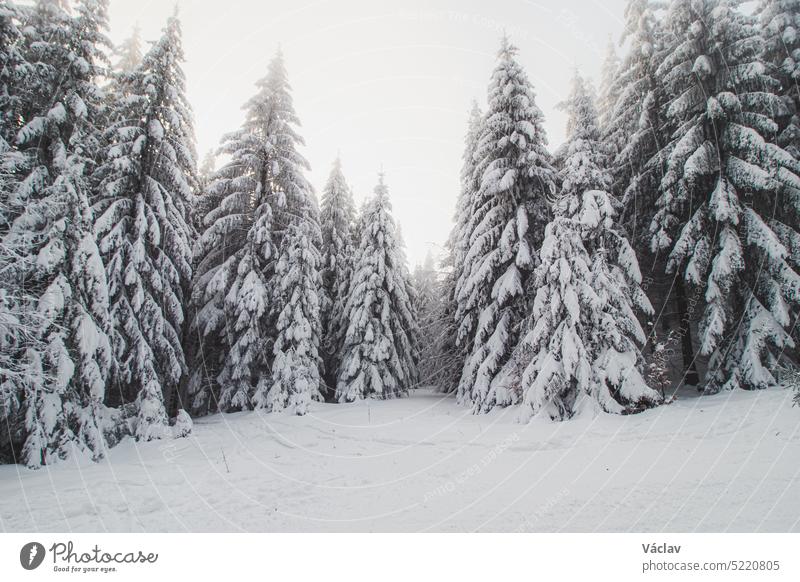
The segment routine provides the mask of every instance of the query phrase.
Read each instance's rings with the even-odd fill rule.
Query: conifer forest
[[[169,453],[213,479],[268,474],[285,488],[329,481],[353,494],[340,500],[338,518],[394,508],[392,495],[356,492],[422,471],[411,455],[394,466],[380,456],[409,448],[451,480],[429,477],[413,499],[433,512],[401,522],[375,522],[375,529],[798,528],[797,474],[800,459],[800,0],[627,0],[600,70],[571,69],[571,84],[559,95],[557,114],[567,120],[564,143],[552,144],[546,118],[557,112],[540,108],[536,57],[518,48],[513,30],[492,32],[496,52],[482,89],[463,113],[461,167],[437,167],[454,184],[447,242],[424,261],[410,260],[405,237],[417,227],[399,223],[393,178],[406,170],[389,160],[371,170],[372,191],[356,191],[348,174],[360,162],[334,150],[318,184],[313,183],[300,109],[292,85],[292,45],[263,41],[271,56],[267,67],[248,79],[251,97],[241,107],[241,124],[230,128],[209,156],[199,156],[181,23],[189,3],[163,22],[160,37],[111,43],[109,0],[0,0],[0,514],[7,512],[2,529],[99,525],[63,511],[35,523],[13,511],[20,478],[51,491],[75,468],[144,466]],[[523,488],[572,476],[602,458],[602,479],[617,470],[619,489],[609,494],[618,508],[630,502],[647,508],[649,518],[590,512],[601,485],[554,485],[544,496],[554,504],[536,515],[524,509]],[[727,459],[724,471],[711,448],[720,433],[786,470],[766,480],[766,465],[749,469],[765,503],[740,513],[715,511],[722,502],[751,456]],[[344,522],[302,522],[303,498],[267,492],[271,518],[247,515],[248,503],[229,498],[225,513],[244,529],[311,530],[349,528]],[[673,483],[684,502],[704,508],[708,522],[668,522],[663,504],[644,498],[640,480]],[[700,480],[669,481],[694,446],[708,446],[696,459],[697,474],[713,472],[723,500],[699,495]],[[571,451],[573,461],[539,457],[517,490],[482,496],[550,448]],[[223,482],[194,493],[178,486],[168,513],[225,490]],[[565,522],[553,508],[576,494],[584,521]],[[111,510],[98,509],[108,529],[128,531],[134,526]],[[186,530],[230,529],[230,524],[187,520]],[[180,529],[171,522],[140,519],[144,529]],[[484,447],[480,461],[456,460],[469,447]],[[480,469],[463,480],[458,475],[473,461]],[[339,466],[321,451],[347,456]]]

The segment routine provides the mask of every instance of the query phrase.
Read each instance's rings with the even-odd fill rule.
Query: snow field
[[[32,471],[20,466],[0,466],[0,527],[4,531],[87,531],[136,532],[185,531],[352,532],[501,531],[505,532],[604,531],[800,531],[800,410],[792,405],[789,390],[737,391],[699,398],[687,392],[674,403],[631,416],[585,415],[559,424],[537,417],[528,424],[516,423],[517,409],[512,407],[477,416],[432,390],[420,389],[408,398],[341,405],[313,403],[307,417],[251,412],[215,415],[195,420],[194,434],[184,439],[136,444],[131,438],[120,444],[100,464],[73,461]]]

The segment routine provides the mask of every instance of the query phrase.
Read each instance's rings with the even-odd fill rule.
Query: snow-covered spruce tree
[[[271,377],[272,354],[275,341],[274,311],[269,302],[273,296],[274,269],[284,232],[297,216],[311,208],[318,212],[311,187],[304,175],[309,166],[297,149],[303,142],[295,128],[299,123],[293,106],[282,56],[279,52],[270,64],[267,76],[258,83],[258,93],[246,104],[246,120],[240,130],[226,137],[220,152],[231,159],[215,174],[209,192],[221,202],[205,218],[206,229],[197,245],[196,256],[201,258],[195,283],[193,300],[197,308],[197,317],[192,325],[193,333],[199,333],[204,344],[218,347],[224,355],[216,381],[219,388],[219,408],[225,412],[251,407],[251,398],[258,382]],[[194,397],[197,403],[208,399],[208,383],[200,383]],[[208,354],[209,349],[203,348],[202,355]]]
[[[268,281],[272,274],[276,254],[273,229],[272,193],[269,187],[270,155],[272,148],[265,131],[269,121],[262,116],[267,109],[263,90],[247,104],[247,115],[243,129],[227,136],[220,151],[231,158],[215,175],[209,188],[210,194],[220,202],[211,208],[205,219],[206,229],[195,247],[195,255],[199,261],[193,291],[193,302],[197,310],[196,318],[192,325],[192,333],[198,335],[200,346],[198,368],[206,375],[216,373],[216,383],[219,387],[217,407],[225,412],[250,407],[250,396],[256,381],[270,373],[266,341],[268,322]],[[216,386],[199,378],[199,383],[190,385],[194,409],[209,405],[210,398],[218,396]]]
[[[438,326],[439,334],[433,346],[439,365],[439,371],[430,381],[442,392],[450,393],[456,391],[464,365],[464,361],[470,348],[476,322],[474,315],[459,302],[461,286],[466,284],[466,278],[462,277],[464,270],[464,264],[469,245],[469,236],[474,227],[472,207],[480,186],[480,179],[475,170],[475,152],[481,131],[482,115],[477,102],[473,101],[468,120],[462,157],[461,186],[457,201],[453,227],[446,243],[446,254],[441,265],[445,273],[440,284],[440,292],[445,300],[441,305]]]
[[[306,143],[297,130],[301,124],[294,108],[290,85],[282,53],[279,49],[276,55],[270,63],[267,77],[262,88],[266,99],[267,110],[263,112],[268,120],[267,135],[273,149],[271,158],[273,167],[271,181],[271,189],[276,201],[274,206],[275,220],[275,229],[279,239],[291,223],[300,215],[307,212],[313,212],[319,222],[319,212],[318,203],[312,187],[305,175],[310,169],[308,162],[297,150]],[[280,248],[280,239],[276,243]]]
[[[656,6],[653,0],[629,0],[625,12],[625,26],[623,37],[628,43],[628,50],[620,66],[613,92],[618,95],[607,123],[602,128],[605,140],[618,152],[611,166],[616,191],[621,192],[623,207],[622,221],[629,230],[634,247],[641,252],[649,248],[649,227],[654,213],[659,183],[664,171],[664,156],[660,153],[669,140],[671,131],[664,116],[664,104],[668,98],[656,69],[663,58],[664,36],[655,12]]]
[[[467,124],[467,131],[464,138],[464,148],[462,156],[462,167],[460,177],[461,186],[458,197],[453,229],[450,236],[449,243],[452,249],[455,280],[458,281],[463,270],[463,264],[469,249],[469,242],[471,231],[475,227],[471,223],[474,214],[473,207],[480,189],[482,176],[476,170],[477,163],[476,156],[477,147],[482,134],[482,126],[483,116],[477,101],[473,101]]]
[[[133,433],[137,440],[149,441],[169,435],[166,402],[177,390],[187,370],[182,342],[186,297],[191,276],[192,229],[188,222],[186,206],[195,183],[194,140],[191,112],[185,96],[180,28],[177,18],[171,17],[162,36],[145,55],[140,66],[128,76],[128,95],[118,121],[109,130],[109,147],[104,161],[97,170],[101,180],[95,227],[104,259],[110,294],[115,362],[110,400],[117,404],[135,401],[136,405]]]
[[[790,312],[797,309],[800,285],[795,262],[798,234],[795,229],[800,191],[800,165],[790,154],[773,142],[778,127],[773,117],[784,108],[781,99],[771,91],[778,86],[761,61],[762,42],[751,18],[738,10],[737,2],[682,0],[671,4],[666,27],[681,41],[658,68],[673,96],[668,113],[676,127],[653,226],[653,248],[670,251],[669,271],[678,273],[699,294],[700,324],[700,354],[710,357],[704,386],[707,393],[730,388],[765,388],[776,383],[772,370],[780,351],[793,344],[785,329],[790,325]]]
[[[108,337],[109,321],[106,277],[94,237],[87,176],[94,164],[99,138],[91,120],[102,98],[96,82],[102,71],[108,3],[102,0],[80,0],[71,14],[59,2],[41,0],[29,9],[21,47],[27,66],[18,89],[23,96],[18,118],[22,126],[14,141],[22,159],[14,168],[15,180],[8,207],[14,219],[4,234],[2,244],[19,252],[6,280],[15,290],[25,289],[36,301],[37,328],[33,335],[34,344],[17,356],[27,364],[30,373],[22,394],[25,439],[20,460],[33,468],[68,456],[74,449],[85,450],[96,460],[104,455],[104,400],[111,355]]]
[[[522,389],[522,421],[542,412],[557,420],[567,419],[587,406],[613,413],[628,413],[661,402],[660,394],[648,387],[641,373],[642,361],[638,347],[644,343],[645,336],[635,314],[636,309],[651,315],[653,309],[640,287],[641,277],[635,255],[627,240],[614,226],[615,210],[608,189],[610,177],[601,165],[604,159],[595,108],[590,93],[577,75],[566,108],[569,114],[568,135],[561,178],[563,188],[556,209],[556,218],[549,224],[541,253],[541,263],[535,274],[537,291],[530,320],[531,327],[522,340],[508,369],[507,381],[517,377],[509,385],[512,391]]]
[[[427,346],[421,339],[420,343],[421,357],[428,350],[432,350],[438,363],[436,372],[428,381],[439,391],[446,393],[452,393],[456,391],[464,364],[464,354],[466,350],[458,346],[456,341],[458,329],[455,319],[456,313],[456,304],[453,299],[455,283],[451,264],[452,254],[448,253],[443,260],[441,267],[445,273],[438,286],[438,292],[441,299],[435,323],[436,327],[436,333],[433,346]]]
[[[322,284],[319,267],[321,260],[318,244],[321,239],[319,225],[311,214],[300,217],[289,225],[284,237],[275,272],[274,294],[272,304],[278,313],[275,321],[276,333],[271,377],[261,378],[253,398],[255,407],[274,412],[285,410],[296,415],[305,415],[312,400],[322,401],[320,368],[323,362],[318,352],[321,330],[319,301]]]
[[[198,234],[194,243],[192,261],[193,270],[192,295],[187,306],[188,323],[184,345],[184,349],[189,369],[189,374],[182,396],[185,408],[195,415],[203,415],[215,409],[216,395],[216,384],[215,379],[220,371],[223,352],[222,345],[213,339],[220,340],[219,333],[204,337],[196,325],[200,306],[194,299],[198,274],[205,263],[206,252],[214,254],[215,249],[203,249],[199,239],[205,228],[204,220],[211,211],[219,206],[221,200],[219,196],[211,191],[212,179],[216,172],[216,152],[210,151],[205,155],[198,171],[198,179],[197,194],[190,213],[194,231]],[[213,309],[215,304],[211,303],[204,306]],[[221,307],[218,312],[222,318]],[[222,329],[220,323],[216,329]]]
[[[203,415],[214,410],[216,399],[216,384],[215,379],[221,367],[223,351],[219,333],[209,335],[204,337],[196,325],[199,314],[199,306],[193,298],[201,265],[205,265],[205,251],[199,243],[199,235],[194,242],[192,261],[193,272],[192,295],[186,307],[188,323],[184,340],[184,351],[189,370],[186,384],[182,393],[182,406],[194,415]],[[216,157],[213,151],[207,153],[198,171],[198,179],[197,194],[190,213],[194,231],[201,234],[205,231],[204,218],[221,203],[219,197],[211,192],[212,177],[215,173]],[[220,299],[217,303],[211,302],[202,307],[208,309],[216,309],[219,317],[223,317]],[[216,249],[208,249],[208,253],[215,253]],[[217,330],[221,329],[221,324],[217,323]]]
[[[332,396],[335,391],[336,374],[341,356],[340,350],[348,323],[344,317],[350,282],[352,276],[354,247],[353,232],[356,214],[352,195],[342,172],[340,161],[337,157],[322,194],[320,218],[322,233],[322,311],[321,315],[323,330],[321,348],[325,365],[326,381]]]
[[[381,174],[374,197],[367,205],[361,218],[361,237],[356,256],[354,274],[346,307],[348,326],[346,331],[337,383],[337,401],[348,402],[366,398],[391,398],[403,395],[417,382],[417,362],[413,342],[417,324],[409,291],[409,282],[406,275],[407,268],[401,263],[396,226],[392,216],[387,187]]]
[[[396,228],[396,251],[397,258],[396,263],[399,267],[401,280],[405,283],[406,294],[409,300],[411,315],[408,319],[409,323],[406,329],[410,344],[409,357],[405,357],[400,360],[406,378],[414,378],[414,384],[418,384],[419,376],[420,342],[420,335],[418,309],[419,298],[409,266],[406,243],[404,238],[401,224],[397,223]]]
[[[419,358],[419,370],[420,382],[425,385],[438,385],[442,378],[443,367],[447,365],[448,353],[444,354],[437,349],[441,344],[443,335],[452,330],[452,319],[445,319],[444,311],[448,301],[442,294],[443,287],[439,280],[432,255],[428,252],[423,264],[418,264],[413,273],[413,285],[416,295],[416,309],[419,332],[419,344],[422,348]]]
[[[212,260],[221,249],[210,249],[195,243],[195,277],[193,281],[192,298],[189,312],[191,316],[188,332],[187,358],[189,362],[189,376],[186,388],[186,408],[191,411],[193,416],[201,416],[218,410],[219,386],[217,379],[224,365],[228,348],[225,334],[224,289],[210,287],[211,278],[219,272]]]
[[[598,123],[602,134],[605,138],[601,143],[605,156],[604,167],[609,167],[624,144],[616,142],[610,137],[614,136],[608,130],[612,123],[617,102],[619,98],[620,86],[617,81],[621,71],[621,61],[611,36],[609,35],[605,57],[601,68],[599,92],[597,97]],[[610,192],[615,196],[619,193],[612,182]]]
[[[619,86],[617,80],[621,70],[621,60],[617,52],[613,39],[609,36],[605,55],[601,70],[598,100],[598,122],[602,132],[609,126],[615,107],[619,97]]]
[[[18,162],[23,161],[14,145],[18,128],[18,115],[23,97],[18,91],[18,82],[26,64],[21,51],[22,36],[20,26],[25,17],[22,9],[10,2],[0,6],[0,62],[4,63],[0,71],[0,413],[4,420],[0,428],[0,463],[15,462],[24,420],[20,399],[24,389],[23,384],[27,371],[18,356],[35,335],[36,326],[33,321],[27,321],[29,314],[36,313],[30,297],[16,284],[11,270],[20,253],[20,249],[7,246],[5,236],[15,217],[12,213],[10,202],[16,186],[15,170]]]
[[[666,273],[666,258],[663,252],[652,252],[650,226],[655,215],[660,182],[666,170],[666,155],[674,127],[666,115],[669,93],[657,69],[664,58],[681,40],[665,32],[657,13],[664,5],[653,0],[629,0],[625,12],[625,27],[623,36],[629,46],[617,78],[619,97],[609,126],[605,128],[604,138],[619,151],[611,167],[615,192],[621,193],[622,209],[619,222],[626,230],[642,264],[648,265],[648,292],[658,311],[675,312],[675,318],[661,320],[676,331],[681,326],[680,340],[685,383],[695,385],[699,382],[693,342],[694,327],[686,323],[691,321],[686,290],[682,280]]]
[[[759,7],[760,28],[764,43],[763,59],[769,70],[769,74],[781,84],[777,90],[786,105],[786,113],[778,117],[779,126],[778,143],[796,158],[800,158],[800,89],[797,85],[800,81],[800,0],[761,0]]]
[[[120,45],[116,46],[113,51],[116,58],[114,65],[116,71],[125,75],[133,73],[138,68],[142,61],[143,57],[141,38],[141,30],[137,23],[133,29],[131,36],[123,41]]]
[[[139,26],[134,27],[133,34],[120,45],[113,48],[114,65],[109,74],[108,82],[105,88],[106,97],[105,104],[97,123],[105,127],[110,128],[121,123],[131,123],[125,116],[130,112],[130,105],[129,100],[135,100],[142,97],[135,92],[141,89],[140,73],[139,69],[143,58]],[[104,147],[110,146],[110,136],[106,131]]]
[[[25,436],[25,411],[23,407],[23,395],[32,388],[31,384],[44,381],[41,368],[30,366],[35,363],[24,355],[42,353],[45,347],[38,337],[41,322],[36,309],[36,297],[32,296],[26,287],[20,284],[15,272],[17,261],[25,256],[28,247],[25,241],[18,238],[12,241],[6,235],[15,218],[11,211],[10,198],[16,185],[12,171],[18,158],[18,152],[0,137],[0,415],[3,419],[0,425],[0,464],[16,462]]]
[[[535,103],[534,92],[523,69],[515,58],[517,50],[504,36],[489,89],[489,104],[476,150],[476,171],[482,180],[471,210],[472,216],[468,250],[464,261],[463,284],[459,284],[460,321],[469,323],[474,317],[475,329],[458,388],[458,401],[470,404],[475,412],[486,412],[496,404],[510,404],[512,400],[507,392],[497,393],[492,384],[517,342],[520,325],[527,315],[526,288],[529,274],[538,263],[538,251],[550,214],[549,199],[555,192],[555,174],[547,148],[542,114]]]

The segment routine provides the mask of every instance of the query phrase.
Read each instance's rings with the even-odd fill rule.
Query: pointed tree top
[[[374,191],[376,195],[376,197],[382,201],[388,199],[388,188],[385,182],[385,173],[382,166],[378,174],[378,183],[376,186]]]
[[[341,184],[345,182],[342,167],[340,156],[337,155],[332,164],[328,179],[326,186],[325,185],[326,190],[334,184]]]
[[[473,99],[471,103],[470,112],[469,114],[471,118],[473,118],[480,117],[481,113],[481,110],[479,105],[477,99]]]
[[[575,65],[573,68],[573,73],[571,81],[572,86],[574,91],[580,92],[585,90],[585,86],[586,82],[580,70],[579,66]]]
[[[155,58],[161,58],[157,56],[166,52],[173,52],[178,54],[178,61],[184,61],[182,42],[182,29],[180,20],[176,14],[169,17],[163,29],[161,36],[142,57],[142,62],[148,62]]]
[[[269,65],[270,69],[274,67],[279,68],[277,67],[283,68],[285,58],[281,43],[278,43],[275,53],[271,60]]]
[[[276,52],[270,61],[268,67],[268,71],[266,79],[268,85],[274,89],[283,85],[288,85],[288,75],[285,66],[284,55],[279,45]]]
[[[181,26],[179,8],[178,4],[175,4],[173,14],[168,18],[166,26],[164,30],[168,33],[174,33],[181,34]]]
[[[574,137],[575,132],[580,129],[585,130],[588,126],[596,129],[597,123],[597,114],[594,90],[590,83],[582,76],[579,70],[575,68],[571,84],[571,89],[570,94],[566,101],[558,105],[569,114],[568,125],[568,137]]]
[[[601,74],[602,76],[602,82],[609,85],[613,83],[617,75],[620,64],[620,59],[611,35],[609,33],[605,57],[603,62]]]
[[[131,73],[142,61],[143,55],[140,23],[137,21],[132,28],[131,35],[118,46],[114,48],[114,53],[118,58],[116,65],[117,69],[124,73]]]
[[[606,190],[610,185],[610,178],[605,168],[606,155],[601,146],[601,136],[598,124],[597,111],[591,86],[576,69],[573,77],[571,90],[567,100],[558,106],[568,114],[567,127],[567,141],[561,149],[562,163],[562,193],[570,196],[581,194],[588,190]]]
[[[498,58],[510,59],[514,57],[517,53],[517,47],[513,44],[508,36],[504,30],[503,35],[500,39],[500,50],[497,54]]]

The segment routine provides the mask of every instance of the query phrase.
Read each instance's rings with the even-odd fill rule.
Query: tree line
[[[80,454],[98,460],[126,436],[143,441],[186,435],[194,415],[245,410],[306,414],[311,402],[400,397],[421,383],[434,385],[477,413],[514,405],[523,421],[540,414],[562,421],[586,410],[628,414],[668,402],[667,387],[687,383],[709,394],[728,389],[763,389],[794,377],[800,285],[798,78],[800,0],[763,0],[753,15],[731,0],[628,1],[621,60],[611,46],[598,93],[578,73],[562,106],[568,115],[568,141],[551,153],[534,90],[510,40],[503,37],[484,112],[475,104],[469,118],[454,225],[442,265],[427,264],[410,273],[383,174],[372,196],[358,211],[338,159],[318,201],[310,182],[283,54],[277,53],[245,108],[243,125],[223,138],[218,154],[198,167],[191,108],[186,96],[180,21],[170,17],[159,40],[144,48],[137,35],[116,48],[107,39],[108,0],[38,0],[31,4],[0,3],[0,396],[6,426],[0,433],[0,460],[36,467]]]
[[[319,204],[306,175],[310,167],[298,150],[303,144],[282,54],[278,52],[245,108],[245,123],[225,137],[218,153],[225,163],[216,171],[210,161],[197,168],[192,113],[186,95],[180,23],[176,15],[169,19],[160,38],[144,50],[137,34],[117,48],[107,40],[108,0],[39,0],[30,6],[4,2],[0,8],[0,53],[3,63],[0,90],[0,398],[5,423],[0,438],[1,460],[37,467],[79,454],[99,461],[109,448],[127,436],[143,441],[186,435],[191,429],[191,415],[254,409],[305,414],[312,400],[340,401],[401,396],[417,383],[416,299],[383,175],[373,196],[358,213],[337,159]]]
[[[666,4],[649,0],[630,0],[625,8],[622,59],[611,41],[598,93],[576,73],[570,96],[562,104],[568,114],[568,141],[551,155],[532,87],[518,61],[516,49],[504,38],[490,85],[485,112],[474,105],[467,130],[455,224],[448,243],[447,269],[434,294],[420,290],[420,295],[446,298],[425,308],[423,342],[439,346],[435,356],[422,363],[424,377],[479,413],[497,406],[519,405],[522,420],[540,412],[561,420],[587,409],[630,414],[668,401],[665,386],[692,385],[709,395],[727,389],[764,389],[795,378],[800,255],[798,231],[800,180],[798,116],[800,64],[800,1],[762,0],[754,13],[739,1],[675,0]]]

